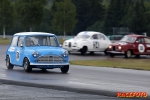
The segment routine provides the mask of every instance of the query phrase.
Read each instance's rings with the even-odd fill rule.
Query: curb
[[[88,94],[96,95],[100,95],[112,97],[116,97],[117,99],[116,94],[116,92],[114,91],[98,90],[90,89],[83,89],[71,87],[63,86],[51,85],[47,85],[34,83],[26,82],[16,81],[12,80],[0,79],[0,85],[3,84],[13,85],[22,86],[34,87],[39,88],[51,89],[56,90],[65,91],[74,92]],[[125,99],[135,99],[146,100],[150,100],[150,96],[145,97],[147,98],[124,98]],[[119,98],[122,99],[123,99],[123,98]]]

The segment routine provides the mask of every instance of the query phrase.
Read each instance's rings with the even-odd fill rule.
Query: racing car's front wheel
[[[25,71],[27,72],[31,72],[32,70],[32,66],[31,68],[30,63],[28,59],[26,57],[23,62],[23,66]]]
[[[13,66],[10,62],[10,60],[9,56],[7,56],[6,61],[6,65],[8,69],[12,70],[14,66],[14,64]]]
[[[60,68],[62,73],[67,73],[69,69],[69,65],[65,65],[65,66]]]
[[[81,49],[81,53],[82,55],[86,54],[87,50],[87,47],[85,46]]]
[[[129,58],[133,55],[132,54],[131,50],[127,50],[125,54],[125,58]]]

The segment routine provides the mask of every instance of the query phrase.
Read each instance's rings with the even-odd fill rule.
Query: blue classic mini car
[[[11,43],[6,52],[6,65],[8,69],[13,69],[14,66],[18,66],[23,67],[26,72],[31,72],[32,70],[32,68],[39,68],[43,70],[56,68],[60,68],[61,72],[63,73],[67,73],[69,69],[69,58],[68,51],[62,48],[61,47],[56,36],[56,35],[50,33],[36,32],[23,32],[21,33],[17,33],[13,35]]]

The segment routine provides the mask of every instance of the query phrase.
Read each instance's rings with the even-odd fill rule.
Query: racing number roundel
[[[145,48],[143,44],[139,44],[138,47],[139,52],[142,53],[145,51]]]
[[[96,40],[96,42],[93,42],[93,46],[95,50],[96,49],[99,48],[99,44]]]
[[[16,59],[19,60],[20,56],[19,58],[20,55],[18,51],[16,54]]]

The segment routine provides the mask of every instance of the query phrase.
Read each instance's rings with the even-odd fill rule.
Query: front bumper
[[[107,51],[107,53],[118,54],[125,54],[125,52],[120,52],[122,51],[118,52],[120,51]]]
[[[68,51],[79,51],[81,49],[77,47],[62,47]]]
[[[63,46],[62,48],[67,50],[68,51],[72,51],[72,48],[67,46]]]
[[[69,63],[30,63],[30,65],[45,65],[48,66],[46,65],[55,66],[60,66],[69,65]]]

